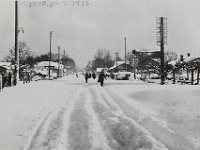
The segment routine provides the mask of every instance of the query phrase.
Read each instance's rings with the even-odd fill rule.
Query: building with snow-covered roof
[[[122,72],[126,71],[131,72],[133,71],[133,66],[132,66],[127,63],[126,62],[126,65],[124,61],[117,61],[119,62],[115,63],[113,67],[110,67],[108,71],[111,72],[115,73],[113,72],[120,72],[118,71]]]
[[[50,67],[50,75],[52,78],[63,77],[64,75],[64,66],[61,64],[57,62],[49,61],[51,62],[47,61],[41,61],[43,62],[38,62],[37,65],[34,65],[34,71],[38,73],[42,73],[48,76],[48,73]]]
[[[11,62],[0,62],[0,74],[7,74],[10,70],[11,72],[12,67],[11,66]]]

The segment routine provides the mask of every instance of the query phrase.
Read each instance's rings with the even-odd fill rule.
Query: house
[[[1,88],[5,86],[12,86],[14,83],[14,75],[13,77],[11,62],[0,62],[0,71],[1,77],[0,81],[1,79],[0,84],[1,84],[0,87]]]
[[[38,73],[43,73],[45,76],[45,74],[48,75],[49,69],[50,67],[50,75],[52,78],[63,77],[64,75],[64,67],[63,65],[56,62],[50,61],[52,62],[47,61],[44,61],[37,63],[37,65],[34,65],[34,71]]]
[[[108,70],[108,68],[97,68],[96,71],[98,75],[103,69],[106,73]]]
[[[0,62],[0,74],[7,75],[8,72],[12,70],[11,62]]]
[[[176,75],[178,72],[178,76],[182,76],[186,79],[187,79],[189,83],[193,84],[196,79],[198,85],[199,81],[199,77],[200,67],[200,57],[196,56],[189,56],[191,55],[187,56],[189,57],[183,58],[183,55],[181,55],[181,59],[179,60],[177,60],[167,63],[173,66],[173,69],[174,67],[176,71]]]
[[[124,61],[119,61],[116,63],[115,64],[113,67],[109,68],[108,72],[114,73],[119,72],[126,72],[124,71],[128,72],[132,72],[134,68],[134,67],[126,63],[126,65]]]

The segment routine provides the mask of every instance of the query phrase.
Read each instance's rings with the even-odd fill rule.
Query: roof
[[[198,62],[196,61],[200,62],[200,57],[194,57],[196,56],[192,57],[188,57],[183,60],[186,62]]]
[[[121,66],[125,66],[125,63],[122,63],[116,66],[115,64],[113,67],[109,68],[109,72],[110,71],[117,68]],[[126,64],[128,68],[132,68],[134,67],[129,64]]]
[[[0,62],[0,66],[11,66],[11,62]]]
[[[184,61],[182,61],[188,64],[191,63],[200,62],[200,57],[191,56],[189,57],[184,58]],[[171,65],[174,66],[179,62],[181,62],[181,61],[177,59],[178,60],[174,60],[167,63]]]
[[[116,68],[116,67],[121,65],[126,63],[125,62],[126,61],[117,61],[117,63],[115,62],[114,66],[110,67],[109,70]],[[127,61],[126,64],[128,65],[129,63],[129,61]],[[117,65],[116,66],[116,64],[117,64]]]
[[[38,63],[37,62],[37,66],[49,67],[49,61],[43,61]],[[55,62],[51,61],[50,64],[51,67],[53,67],[57,69],[58,67],[58,62]],[[61,64],[60,63],[60,68],[63,69],[63,65]]]
[[[11,62],[0,62],[0,66],[8,70],[11,69]]]
[[[98,72],[101,72],[103,70],[108,70],[108,68],[96,68],[97,73]]]

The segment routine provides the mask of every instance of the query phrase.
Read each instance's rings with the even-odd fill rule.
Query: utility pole
[[[137,51],[134,49],[132,52],[132,53],[134,56],[134,79],[136,79],[136,55]]]
[[[19,57],[18,42],[18,1],[15,1],[15,75],[14,73],[15,77],[15,83],[14,83],[16,86],[19,80]]]
[[[48,73],[49,77],[49,81],[50,79],[50,74],[51,66],[50,68],[51,64],[51,45],[52,35],[52,31],[50,31],[50,37],[49,35],[50,41],[50,47],[49,60],[49,73],[48,71],[49,75]]]
[[[60,46],[58,46],[58,79],[60,76]]]
[[[165,77],[164,60],[164,44],[167,44],[167,18],[162,17],[158,17],[160,18],[157,18],[157,31],[158,29],[157,33],[158,35],[157,39],[157,43],[160,47],[161,55],[160,57],[161,61],[160,68],[161,68],[160,72],[161,76],[161,85],[165,84],[164,83]]]
[[[65,48],[63,54],[65,57]]]
[[[125,70],[127,73],[127,69],[126,58],[126,37],[124,38],[125,42]]]

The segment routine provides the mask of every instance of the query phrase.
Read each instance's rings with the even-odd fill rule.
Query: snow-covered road
[[[0,118],[1,122],[0,127],[0,150],[91,150],[169,150],[195,150],[200,148],[200,126],[199,95],[199,87],[183,86],[178,85],[176,86],[168,85],[164,86],[158,85],[151,85],[138,81],[123,81],[107,80],[105,87],[100,87],[95,80],[90,79],[88,84],[85,84],[82,77],[77,78],[74,76],[68,76],[57,80],[47,81],[39,81],[6,89],[0,94]]]

